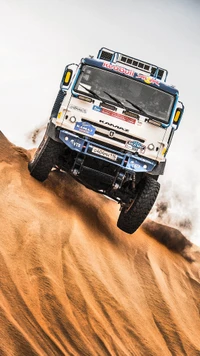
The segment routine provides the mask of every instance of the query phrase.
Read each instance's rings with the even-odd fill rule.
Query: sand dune
[[[179,231],[148,220],[132,235],[125,234],[115,226],[119,207],[113,202],[87,189],[75,182],[67,174],[52,172],[46,183],[40,183],[30,176],[27,167],[32,152],[12,145],[1,133],[0,140],[0,184],[1,204],[0,227],[1,232],[0,255],[0,356],[63,355],[120,355],[164,356],[177,355],[200,355],[200,249],[189,242]]]

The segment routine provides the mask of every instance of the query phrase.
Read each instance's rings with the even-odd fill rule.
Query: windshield
[[[85,65],[82,70],[75,87],[75,91],[93,96],[92,91],[103,100],[108,101],[116,105],[116,101],[114,97],[116,98],[128,109],[140,112],[139,108],[149,116],[166,123],[169,121],[170,116],[174,100],[174,96],[159,89],[152,87],[148,84],[143,83],[116,73],[111,72],[98,68]],[[105,93],[113,94],[113,98]],[[136,107],[134,109],[133,107],[135,103]]]

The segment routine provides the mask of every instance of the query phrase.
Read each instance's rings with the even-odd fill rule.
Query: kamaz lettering
[[[105,125],[109,125],[111,127],[115,128],[119,130],[121,130],[125,132],[129,132],[129,129],[124,128],[117,125],[115,125],[109,122],[107,122],[103,120],[99,120],[99,122],[105,124]]]
[[[129,70],[125,68],[115,65],[108,63],[109,62],[104,62],[103,65],[103,67],[110,69],[114,71],[119,72],[126,75],[133,77],[134,76],[134,72],[133,70]]]

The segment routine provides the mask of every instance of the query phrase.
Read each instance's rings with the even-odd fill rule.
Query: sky
[[[185,110],[183,120],[174,138],[168,154],[168,160],[164,176],[160,179],[161,189],[158,200],[158,204],[165,204],[166,208],[161,214],[154,208],[152,216],[174,226],[181,227],[193,242],[200,245],[200,221],[199,217],[200,195],[200,174],[199,170],[200,134],[198,108],[200,101],[199,85],[200,81],[200,72],[199,68],[200,60],[200,0],[123,0],[98,1],[90,0],[81,1],[55,0],[0,0],[0,105],[1,109],[0,124],[0,129],[12,143],[28,149],[37,146],[42,136],[38,136],[36,143],[32,142],[31,137],[34,131],[45,126],[48,120],[59,86],[65,65],[73,62],[78,63],[81,58],[90,55],[96,55],[100,47],[107,47],[126,54],[158,65],[169,70],[168,82],[175,85],[180,93],[180,99],[184,102]]]

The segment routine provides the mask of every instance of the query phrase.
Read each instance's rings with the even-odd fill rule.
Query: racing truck
[[[149,214],[154,204],[160,189],[159,176],[164,174],[166,163],[166,156],[172,141],[174,133],[178,129],[184,110],[184,105],[179,99],[179,92],[175,87],[166,83],[168,71],[158,66],[122,53],[103,47],[98,52],[97,57],[91,56],[81,59],[79,64],[70,64],[65,67],[57,97],[53,106],[44,136],[33,158],[28,165],[30,173],[33,177],[42,182],[46,180],[51,170],[58,170],[71,176],[86,187],[111,199],[120,204],[119,215],[117,223],[118,228],[129,234],[134,233]]]

